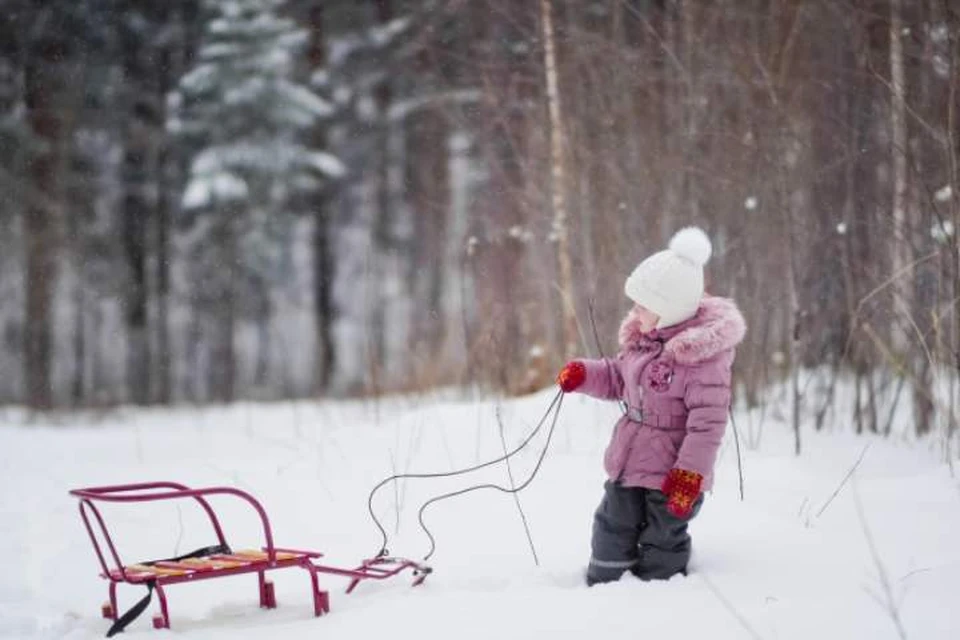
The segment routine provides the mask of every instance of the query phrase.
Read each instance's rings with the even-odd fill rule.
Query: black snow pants
[[[642,580],[666,579],[678,573],[685,573],[691,554],[691,538],[687,531],[689,521],[698,513],[703,501],[702,494],[697,500],[689,517],[682,519],[676,517],[666,509],[667,497],[661,491],[637,487],[626,487],[608,480],[604,486],[604,496],[595,514],[592,533],[592,554],[586,577],[588,585],[617,580],[628,570]]]

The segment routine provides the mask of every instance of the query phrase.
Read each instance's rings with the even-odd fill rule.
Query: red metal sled
[[[258,573],[260,607],[276,608],[276,600],[272,582],[266,580],[266,572],[283,568],[299,567],[309,572],[315,615],[320,616],[330,611],[328,592],[319,588],[318,577],[320,573],[342,576],[351,580],[347,590],[348,594],[363,580],[383,580],[397,575],[406,569],[411,569],[415,577],[414,586],[419,585],[431,571],[430,567],[402,558],[379,557],[363,561],[357,568],[349,569],[328,566],[315,562],[323,553],[275,547],[268,517],[262,505],[250,494],[232,487],[213,487],[193,489],[172,481],[74,489],[69,493],[80,499],[79,510],[102,569],[101,577],[109,580],[109,604],[103,605],[102,616],[116,621],[118,614],[116,592],[117,584],[148,585],[152,582],[160,603],[160,614],[153,618],[155,628],[169,628],[170,624],[167,601],[164,587],[174,584],[252,573]],[[95,502],[145,502],[189,498],[196,500],[209,518],[220,547],[228,549],[225,537],[217,515],[204,496],[227,495],[245,500],[259,515],[263,529],[264,545],[261,549],[204,555],[178,560],[154,561],[128,565],[122,561]],[[105,556],[103,543],[109,555]]]

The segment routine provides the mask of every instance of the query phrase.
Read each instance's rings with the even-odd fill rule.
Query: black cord
[[[496,459],[469,467],[449,472],[400,474],[389,476],[377,484],[371,491],[368,497],[368,511],[382,538],[382,545],[375,557],[380,557],[388,555],[387,547],[388,539],[386,531],[375,514],[373,508],[373,500],[377,491],[390,482],[400,479],[424,479],[450,477],[476,471],[506,461],[524,448],[535,437],[542,427],[550,413],[556,407],[557,411],[553,423],[555,427],[559,406],[562,402],[563,390],[557,392],[540,421],[531,433],[515,449]],[[435,548],[434,539],[423,527],[431,541],[431,551],[427,557],[432,554]],[[519,488],[521,489],[528,484],[532,477]],[[541,453],[541,458],[537,465],[538,469],[543,456]],[[422,516],[423,507],[419,512]],[[551,426],[551,436],[554,427]],[[422,517],[420,522],[423,528]]]
[[[606,364],[608,375],[608,385],[612,385],[615,373],[611,361],[605,355],[600,341],[594,315],[593,306],[592,301],[588,303],[588,313],[591,323],[593,333],[598,352],[601,358]],[[623,416],[628,414],[628,406],[621,396],[617,400]]]
[[[436,549],[435,540],[423,520],[424,510],[431,504],[449,498],[454,497],[482,489],[493,489],[506,494],[514,494],[518,493],[531,484],[541,466],[553,436],[562,403],[563,392],[557,396],[561,402],[556,403],[556,407],[546,441],[531,475],[520,485],[510,489],[494,484],[487,484],[477,485],[460,490],[434,497],[423,504],[418,513],[418,519],[421,527],[430,540],[430,549],[423,559],[424,563],[432,556]],[[534,432],[538,431],[553,407],[553,402],[550,406]]]

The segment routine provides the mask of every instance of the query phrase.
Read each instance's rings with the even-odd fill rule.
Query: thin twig
[[[907,368],[905,364],[900,361],[869,322],[864,322],[862,326],[864,332],[871,339],[883,358],[889,362],[896,370],[898,374],[910,379],[913,385],[914,390],[928,400],[937,408],[943,411],[949,412],[949,407],[942,407],[939,400],[933,391],[929,389],[919,381],[914,373]]]
[[[902,640],[906,640],[907,636],[905,631],[887,572],[883,564],[866,520],[858,493],[854,483],[854,498],[858,516],[873,561],[878,571],[880,583],[883,593],[883,599],[875,597],[879,604],[885,609],[895,625],[898,635]]]
[[[539,561],[526,516],[521,504],[518,493],[515,491],[516,485],[508,453],[506,441],[504,433],[504,427],[499,404],[496,408],[496,417],[499,429],[499,434],[502,446],[505,456],[504,460],[507,470],[510,482],[510,487],[513,492],[512,494],[520,516],[527,538],[535,565],[539,567]]]
[[[553,282],[552,284],[553,288],[557,291],[561,298],[563,304],[568,312],[572,314],[575,321],[578,335],[582,346],[585,350],[587,346],[586,337],[582,325],[577,317],[572,297],[570,294],[560,287],[559,283]]]
[[[896,411],[903,388],[908,376],[906,375],[899,376],[893,399],[889,408],[887,419],[882,431],[885,436],[889,437],[892,431],[894,420],[896,416]]]
[[[595,320],[593,302],[592,299],[588,301],[588,314],[591,324],[593,335],[598,352],[601,358],[605,358],[598,332]]]
[[[940,252],[937,250],[918,258],[895,272],[889,277],[860,299],[857,304],[850,322],[850,327],[856,327],[858,321],[862,310],[868,301],[891,285],[895,283],[901,276],[923,263],[939,256]],[[845,360],[849,357],[849,352],[856,332],[852,330],[849,334],[843,352],[842,358]]]
[[[927,132],[937,143],[942,144],[945,142],[941,133],[920,114],[908,104],[904,100],[904,106],[906,111],[920,126],[920,128]],[[887,88],[892,94],[894,91],[893,84],[882,76],[882,74],[875,69],[868,57],[867,64],[869,69],[873,77]]]
[[[697,573],[713,593],[724,606],[734,617],[752,638],[758,639],[763,638],[750,624],[746,619],[733,605],[717,588],[707,577],[702,571]]]
[[[400,523],[400,504],[398,483],[393,483],[395,522],[395,529],[394,531],[395,535],[399,533]],[[397,469],[396,460],[393,449],[390,449],[389,453],[392,472],[396,475],[398,473]]]
[[[729,412],[734,434],[737,458],[739,484],[740,500],[744,502],[744,479],[742,465],[740,441],[737,426],[731,406]]]
[[[173,555],[175,557],[180,555],[180,546],[183,538],[184,532],[182,509],[180,504],[176,505],[178,517],[178,535],[175,543]]]
[[[436,552],[436,540],[429,530],[424,520],[424,512],[432,504],[480,490],[491,489],[504,493],[514,494],[528,487],[534,480],[542,464],[549,449],[559,416],[565,394],[559,390],[533,430],[519,446],[504,456],[484,463],[450,472],[439,474],[412,474],[406,477],[446,477],[467,473],[496,464],[516,454],[525,447],[540,430],[551,415],[550,426],[547,433],[546,441],[528,478],[519,485],[511,489],[490,483],[475,485],[459,490],[433,497],[422,505],[418,513],[418,520],[421,528],[430,541],[430,548],[423,558],[424,563]],[[381,486],[396,479],[392,477],[382,481],[372,490],[368,499],[368,509],[383,538],[383,544],[380,554],[385,553],[387,541],[385,532],[377,519],[372,509],[372,500],[375,493]]]
[[[659,47],[666,55],[671,62],[676,68],[688,88],[692,87],[692,76],[690,72],[681,61],[675,52],[665,41],[651,24],[644,13],[633,7],[631,3],[625,0],[621,0],[621,4],[625,10],[635,18],[641,21],[646,29],[656,42]]]
[[[846,483],[854,473],[862,461],[866,453],[870,446],[869,442],[863,449],[859,457],[830,497],[820,510],[818,511],[817,516],[819,518],[836,497]]]

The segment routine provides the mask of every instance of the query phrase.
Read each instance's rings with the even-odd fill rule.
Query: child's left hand
[[[677,518],[684,519],[690,516],[695,502],[700,495],[703,476],[696,472],[681,469],[673,468],[668,473],[662,485],[661,491],[668,497],[667,506],[669,512]]]

